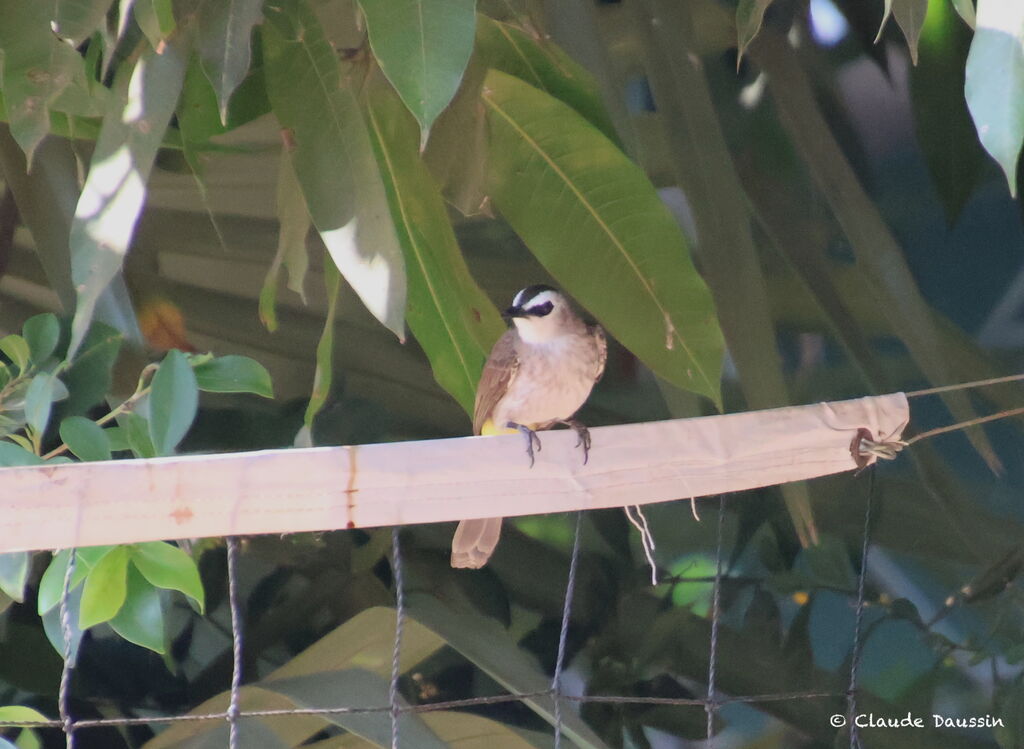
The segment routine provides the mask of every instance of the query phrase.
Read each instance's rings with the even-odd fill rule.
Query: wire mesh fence
[[[716,520],[714,571],[709,613],[710,634],[705,696],[681,698],[631,695],[569,694],[563,688],[568,639],[579,568],[582,512],[576,514],[552,679],[549,689],[526,693],[514,693],[412,704],[405,703],[400,696],[400,661],[407,610],[403,548],[398,527],[391,530],[390,565],[397,613],[392,652],[387,704],[373,706],[339,705],[327,707],[247,710],[242,708],[243,668],[246,646],[246,635],[239,586],[240,543],[237,537],[226,538],[227,603],[230,611],[232,664],[228,705],[225,710],[175,715],[77,719],[72,708],[71,611],[68,598],[75,567],[73,554],[65,576],[59,611],[66,645],[58,698],[59,720],[0,723],[0,726],[61,730],[67,749],[73,749],[77,738],[88,731],[106,727],[147,726],[154,728],[182,722],[222,722],[228,724],[228,749],[244,747],[240,727],[244,720],[299,716],[330,716],[368,714],[391,714],[391,749],[413,745],[403,739],[401,716],[406,715],[550,698],[554,707],[551,719],[555,749],[565,746],[564,710],[587,704],[682,706],[703,708],[707,716],[706,745],[714,748],[716,739],[715,720],[722,707],[738,703],[753,705],[802,700],[845,700],[850,749],[861,746],[856,720],[851,720],[857,712],[858,680],[865,601],[865,588],[873,498],[874,471],[868,470],[863,480],[867,486],[856,593],[856,613],[847,691],[843,692],[813,690],[759,694],[727,694],[720,689],[718,676],[723,582],[728,582],[723,535],[727,496],[719,497]]]

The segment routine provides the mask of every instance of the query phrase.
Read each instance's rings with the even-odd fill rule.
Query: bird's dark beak
[[[521,307],[511,306],[505,310],[502,314],[503,318],[510,319],[518,317],[525,317],[526,313]]]

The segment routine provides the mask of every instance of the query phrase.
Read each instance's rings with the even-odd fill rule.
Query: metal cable
[[[229,749],[240,749],[238,723],[241,714],[240,703],[240,689],[242,673],[242,657],[243,627],[237,587],[239,545],[237,537],[231,536],[226,538],[228,587],[228,598],[231,618],[232,640],[232,673],[229,706],[225,716],[229,724]]]
[[[574,539],[570,560],[570,564],[563,607],[562,618],[557,653],[551,690],[554,702],[554,726],[555,730],[554,745],[555,749],[561,749],[562,723],[560,682],[564,663],[570,617],[575,587],[580,544],[582,512],[577,512]]]
[[[402,567],[402,560],[399,528],[395,526],[392,530],[392,566],[396,595],[396,620],[389,689],[389,700],[391,715],[391,737],[392,749],[398,749],[399,743],[399,718],[402,711],[399,699],[400,656],[403,627],[405,615],[404,585]]]

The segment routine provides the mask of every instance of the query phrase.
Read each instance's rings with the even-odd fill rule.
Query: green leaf
[[[11,334],[0,339],[0,350],[8,357],[18,370],[19,374],[24,372],[28,367],[31,356],[29,345],[23,337],[15,334]]]
[[[917,66],[918,58],[918,45],[927,12],[928,12],[929,0],[892,0],[892,14],[903,32],[907,42],[913,64]]]
[[[262,20],[262,0],[222,0],[203,4],[197,16],[197,43],[202,66],[216,93],[222,123],[228,124],[228,103],[233,93],[246,76],[251,62],[251,46],[252,28]]]
[[[60,335],[60,326],[56,316],[51,313],[45,313],[29,318],[23,325],[22,334],[29,349],[31,363],[37,367],[42,365],[53,353],[58,343]]]
[[[290,155],[311,217],[339,270],[373,315],[403,340],[406,285],[401,248],[388,209],[387,199],[370,140],[352,90],[343,81],[336,54],[314,14],[302,0],[288,0],[269,6],[262,33],[267,91],[275,113],[282,127],[291,131],[294,148]]]
[[[147,420],[138,414],[128,413],[117,417],[123,431],[122,435],[135,456],[139,458],[153,458],[158,454],[150,437],[149,426]]]
[[[53,19],[53,31],[57,36],[69,41],[71,47],[77,47],[105,24],[107,12],[113,0],[56,0]]]
[[[127,570],[129,555],[129,546],[118,546],[106,553],[89,572],[85,580],[79,617],[79,627],[84,630],[113,618],[124,604],[127,592]]]
[[[952,4],[957,12],[963,20],[971,29],[975,29],[976,25],[976,16],[974,4],[974,0],[951,0]]]
[[[60,425],[59,432],[61,440],[65,443],[73,454],[83,461],[96,461],[109,460],[111,456],[111,447],[106,431],[92,420],[81,416],[73,416],[63,420]]]
[[[0,590],[12,599],[20,603],[24,601],[24,594],[31,555],[27,550],[0,554]]]
[[[151,584],[159,588],[177,590],[193,599],[202,611],[204,606],[205,596],[197,567],[191,557],[178,547],[165,542],[149,542],[131,545],[131,560],[134,565]]]
[[[24,409],[27,425],[37,434],[42,434],[48,424],[53,402],[57,394],[57,377],[50,373],[41,373],[32,379],[26,392]]]
[[[70,236],[72,277],[78,291],[78,298],[67,357],[73,360],[87,332],[99,297],[120,271],[145,200],[147,180],[179,96],[185,71],[180,41],[166,45],[161,54],[146,49],[134,67],[121,66],[115,78],[113,93],[91,161],[88,176],[77,205]]]
[[[425,147],[433,122],[455,96],[473,49],[476,19],[475,0],[358,0],[365,18],[370,44],[378,64],[420,126],[420,148]]]
[[[282,265],[288,269],[288,288],[298,294],[305,304],[304,280],[308,267],[308,250],[306,241],[312,222],[287,149],[282,149],[279,165],[276,199],[279,227],[278,243],[274,259],[269,269],[259,296],[259,317],[270,332],[277,329],[276,300],[279,272]]]
[[[176,26],[173,10],[173,0],[133,0],[131,4],[133,15],[137,24],[149,41],[154,50],[159,48],[162,41],[168,37],[174,30]]]
[[[273,390],[270,376],[265,367],[249,357],[234,355],[229,355],[212,359],[195,367],[194,372],[198,388],[202,391],[228,393],[251,393],[267,398],[273,398]]]
[[[8,705],[9,706],[0,706],[0,722],[48,722],[50,719],[38,711],[28,707]]]
[[[1024,3],[1001,0],[978,0],[977,24],[967,61],[965,93],[968,105],[983,146],[998,163],[1006,174],[1011,195],[1016,196],[1016,177],[1017,163],[1024,137]]]
[[[327,292],[328,306],[323,328],[317,345],[313,387],[304,417],[305,427],[311,427],[314,418],[326,402],[329,396],[333,377],[333,350],[335,321],[338,297],[340,292],[341,276],[335,267],[329,263],[324,264],[324,279]]]
[[[618,143],[618,136],[603,101],[598,84],[590,73],[555,44],[547,40],[540,40],[521,28],[480,15],[477,22],[477,35],[478,53],[484,65],[517,77],[534,87],[550,94],[570,106],[614,142]]]
[[[760,30],[763,22],[764,15],[773,0],[739,0],[736,12],[736,21],[738,48],[737,63],[738,68],[746,49]],[[886,0],[887,4],[891,0]]]
[[[83,60],[76,50],[56,37],[50,29],[52,3],[0,0],[0,49],[3,53],[0,84],[12,136],[25,153],[29,168],[36,147],[50,129],[50,109],[73,110],[77,114],[95,114],[96,101],[103,99],[99,91],[93,101],[86,82]]]
[[[69,549],[63,549],[54,554],[40,581],[37,597],[38,614],[43,615],[57,605],[61,597],[70,554]],[[76,551],[76,562],[71,581],[69,590],[73,590],[81,583],[96,564],[115,547],[109,545],[83,548]]]
[[[76,663],[78,651],[84,634],[78,623],[80,613],[83,591],[80,587],[70,592],[67,601],[66,609],[68,613],[67,627],[70,631],[68,654],[69,665],[73,667]],[[63,658],[65,657],[65,627],[60,606],[54,606],[42,615],[43,626],[47,638],[57,653]]]
[[[490,154],[492,194],[500,211],[547,270],[617,338],[657,374],[682,388],[705,395],[720,405],[719,380],[722,366],[723,342],[708,289],[692,265],[684,235],[642,170],[627,159],[613,143],[566,105],[504,73],[491,70],[486,79],[484,99],[488,107],[492,138]],[[579,274],[580,267],[597,265],[605,270],[600,274]],[[621,305],[621,298],[631,299],[631,305]]]
[[[149,400],[149,434],[157,455],[170,455],[190,428],[198,410],[198,389],[196,376],[183,353],[175,349],[167,354],[153,378]]]
[[[384,85],[375,85],[369,91],[367,117],[391,206],[392,215],[405,253],[405,264],[409,287],[408,321],[413,333],[430,360],[435,378],[472,415],[476,387],[486,354],[505,328],[497,310],[473,279],[460,251],[441,196],[418,154],[415,124],[392,91]]]
[[[69,396],[66,402],[62,404],[61,412],[66,415],[81,415],[103,400],[110,388],[113,366],[119,354],[123,338],[122,334],[115,329],[100,322],[94,322],[86,336],[78,355],[64,377],[69,391]]]
[[[109,622],[112,627],[123,639],[161,654],[166,652],[164,619],[159,591],[146,580],[133,564],[127,570],[127,589],[124,605]]]

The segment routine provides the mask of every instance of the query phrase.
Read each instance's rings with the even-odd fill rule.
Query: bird
[[[572,428],[578,436],[577,446],[583,448],[585,465],[588,459],[591,442],[588,428],[574,418],[604,371],[607,355],[606,337],[600,325],[587,323],[574,311],[566,297],[552,286],[537,283],[519,291],[503,315],[513,324],[494,345],[483,368],[476,393],[472,431],[476,435],[500,434],[520,432],[524,435],[531,468],[534,463],[534,452],[542,448],[536,432],[561,424]],[[502,522],[501,518],[463,520],[459,523],[452,541],[451,566],[458,568],[479,568],[486,564],[498,543]]]

